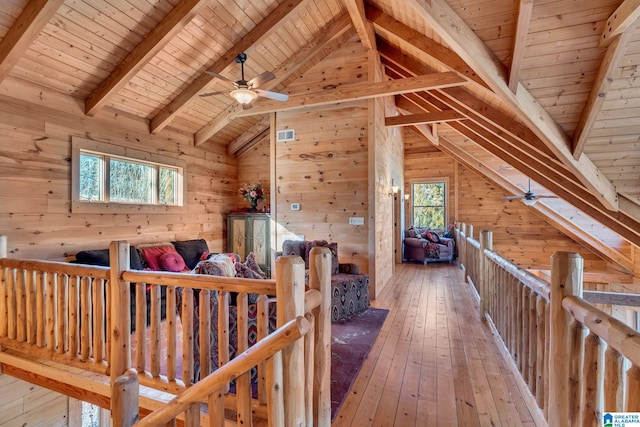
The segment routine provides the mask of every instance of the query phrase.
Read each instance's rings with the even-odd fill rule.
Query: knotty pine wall
[[[585,259],[585,271],[601,271],[606,269],[606,262],[553,227],[519,201],[507,201],[502,199],[506,194],[498,187],[481,176],[459,164],[450,157],[411,131],[405,131],[405,169],[406,191],[410,191],[410,183],[432,178],[447,178],[449,183],[448,223],[456,221],[474,225],[474,236],[477,240],[480,231],[484,229],[492,230],[494,250],[517,265],[529,269],[550,269],[550,257],[556,250],[579,252]],[[406,216],[407,224],[411,224],[410,210],[408,207]]]
[[[258,203],[258,209],[260,210],[269,205],[270,197],[270,140],[268,134],[247,151],[238,156],[238,182],[256,183],[257,182],[261,183],[265,191],[267,199]],[[237,207],[249,208],[249,202],[243,199],[240,194],[239,187],[236,190],[236,199]]]
[[[281,250],[282,241],[294,235],[303,235],[306,240],[322,239],[337,242],[340,261],[357,263],[362,271],[370,273],[368,245],[369,232],[368,163],[368,115],[367,100],[330,107],[320,107],[302,111],[283,112],[276,115],[276,130],[295,129],[295,141],[275,142],[275,187],[277,235],[276,249]],[[288,88],[290,93],[300,93],[367,81],[367,53],[356,39],[352,39],[309,70]],[[365,218],[365,225],[350,225],[348,219],[353,216]],[[300,203],[300,211],[291,211],[290,203]]]
[[[237,159],[226,155],[226,147],[220,147],[215,144],[205,144],[202,149],[194,147],[191,137],[166,130],[155,136],[148,133],[146,123],[138,119],[111,114],[107,110],[92,118],[83,115],[83,103],[66,96],[46,92],[15,80],[7,79],[0,86],[0,234],[7,234],[10,257],[49,259],[59,259],[67,252],[107,247],[111,240],[125,240],[136,243],[198,238],[206,239],[212,251],[225,250],[225,213],[237,205]],[[108,212],[97,214],[79,214],[70,212],[71,182],[71,137],[75,135],[123,146],[140,148],[154,153],[181,159],[187,163],[187,189],[185,210],[178,214],[117,214]],[[17,93],[30,103],[17,99]]]

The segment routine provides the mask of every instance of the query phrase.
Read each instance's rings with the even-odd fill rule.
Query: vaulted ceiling
[[[431,144],[515,194],[522,193],[527,177],[534,181],[534,192],[556,194],[560,199],[544,199],[533,207],[572,237],[591,248],[622,270],[633,271],[633,246],[640,246],[640,79],[635,79],[640,59],[639,0],[260,0],[0,0],[0,97],[19,97],[23,86],[38,87],[65,95],[83,104],[85,115],[124,114],[145,120],[151,133],[175,132],[192,135],[194,144],[225,144],[231,154],[269,127],[265,113],[393,94],[401,116],[387,118],[387,126],[409,126]],[[305,93],[288,92],[287,86],[348,40],[357,37],[365,48],[380,54],[389,83],[309,88]],[[259,99],[251,109],[243,110],[228,95],[201,97],[202,93],[229,89],[229,83],[215,74],[237,81],[240,68],[234,59],[240,51],[249,54],[244,70],[249,77],[271,70],[276,76],[260,88],[289,94],[286,103]]]

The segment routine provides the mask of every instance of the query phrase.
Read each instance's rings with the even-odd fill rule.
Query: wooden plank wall
[[[473,225],[476,240],[481,229],[489,229],[493,231],[494,250],[524,268],[548,270],[550,266],[550,256],[557,250],[578,252],[585,258],[585,270],[598,271],[606,270],[606,262],[553,227],[519,201],[508,201],[500,199],[507,194],[484,178],[460,165],[456,165],[454,160],[410,131],[405,132],[405,190],[410,191],[410,182],[433,178],[447,178],[449,182],[449,213],[448,222],[458,221]],[[410,224],[410,210],[407,208],[407,224]],[[457,203],[455,203],[456,187],[458,190]],[[458,211],[454,212],[456,204]]]
[[[121,239],[136,243],[198,238],[206,239],[212,251],[223,251],[225,246],[224,213],[237,204],[237,160],[226,154],[226,148],[211,143],[196,149],[190,137],[166,129],[157,136],[150,135],[143,120],[105,112],[94,118],[83,116],[83,103],[63,95],[50,93],[18,80],[7,79],[0,86],[0,234],[7,234],[10,256],[28,258],[53,259],[62,258],[65,252],[76,252],[80,250],[106,248],[111,240]],[[187,183],[186,208],[181,214],[75,214],[70,212],[71,138],[73,134],[123,146],[134,146],[154,153],[181,159],[187,163]]]
[[[68,397],[18,379],[5,375],[0,375],[0,426],[43,426],[59,427],[68,426]]]
[[[253,183],[260,182],[265,190],[267,199],[259,203],[258,207],[259,211],[268,206],[270,198],[270,169],[269,165],[270,161],[270,143],[269,136],[267,135],[251,148],[238,157],[238,183],[242,182]],[[238,191],[239,187],[236,189],[237,199],[236,197],[237,207],[249,207],[249,202],[243,199]]]
[[[461,166],[458,174],[459,194],[459,221],[473,225],[476,239],[480,230],[489,229],[493,231],[494,250],[512,262],[526,269],[550,269],[550,257],[556,251],[578,252],[583,256],[585,271],[605,271],[607,266],[606,262],[553,227],[518,200],[507,201],[500,198],[507,195],[494,185],[475,173]]]
[[[276,143],[275,152],[276,211],[277,233],[277,250],[281,249],[282,241],[292,234],[303,235],[306,240],[322,239],[337,242],[340,261],[357,263],[363,272],[369,272],[368,245],[368,204],[367,101],[332,107],[327,107],[276,114],[276,130],[295,129],[295,141]],[[311,91],[345,84],[367,82],[367,53],[357,41],[351,40],[308,71],[289,87],[291,93]],[[349,225],[350,216],[365,217],[365,226]],[[295,212],[290,209],[290,203],[300,203],[301,209]]]
[[[400,231],[394,227],[396,211],[396,204],[401,203],[399,195],[394,195],[391,191],[392,184],[402,187],[403,167],[403,142],[401,129],[395,128],[385,128],[384,123],[386,116],[395,116],[397,112],[393,98],[379,98],[369,101],[369,124],[374,126],[370,129],[369,148],[369,178],[373,177],[373,203],[369,205],[370,219],[375,220],[369,244],[370,258],[374,257],[375,269],[370,293],[372,298],[376,298],[391,279],[395,271],[395,255],[394,250],[397,243]],[[370,83],[384,81],[383,69],[377,55],[369,58],[370,74]]]

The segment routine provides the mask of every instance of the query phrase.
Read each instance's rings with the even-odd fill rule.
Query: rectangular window
[[[132,211],[147,213],[166,211],[170,208],[183,206],[185,164],[181,161],[136,150],[73,137],[73,149],[72,186],[73,196],[72,211],[77,212],[97,212],[106,209],[119,212]]]
[[[412,225],[416,227],[428,227],[434,229],[444,229],[446,224],[446,187],[445,182],[441,181],[412,183]]]

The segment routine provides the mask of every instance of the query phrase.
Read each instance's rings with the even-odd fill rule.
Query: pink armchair
[[[404,229],[404,259],[421,261],[424,265],[429,262],[442,261],[452,262],[455,252],[454,239],[441,236],[437,231],[419,228]]]

